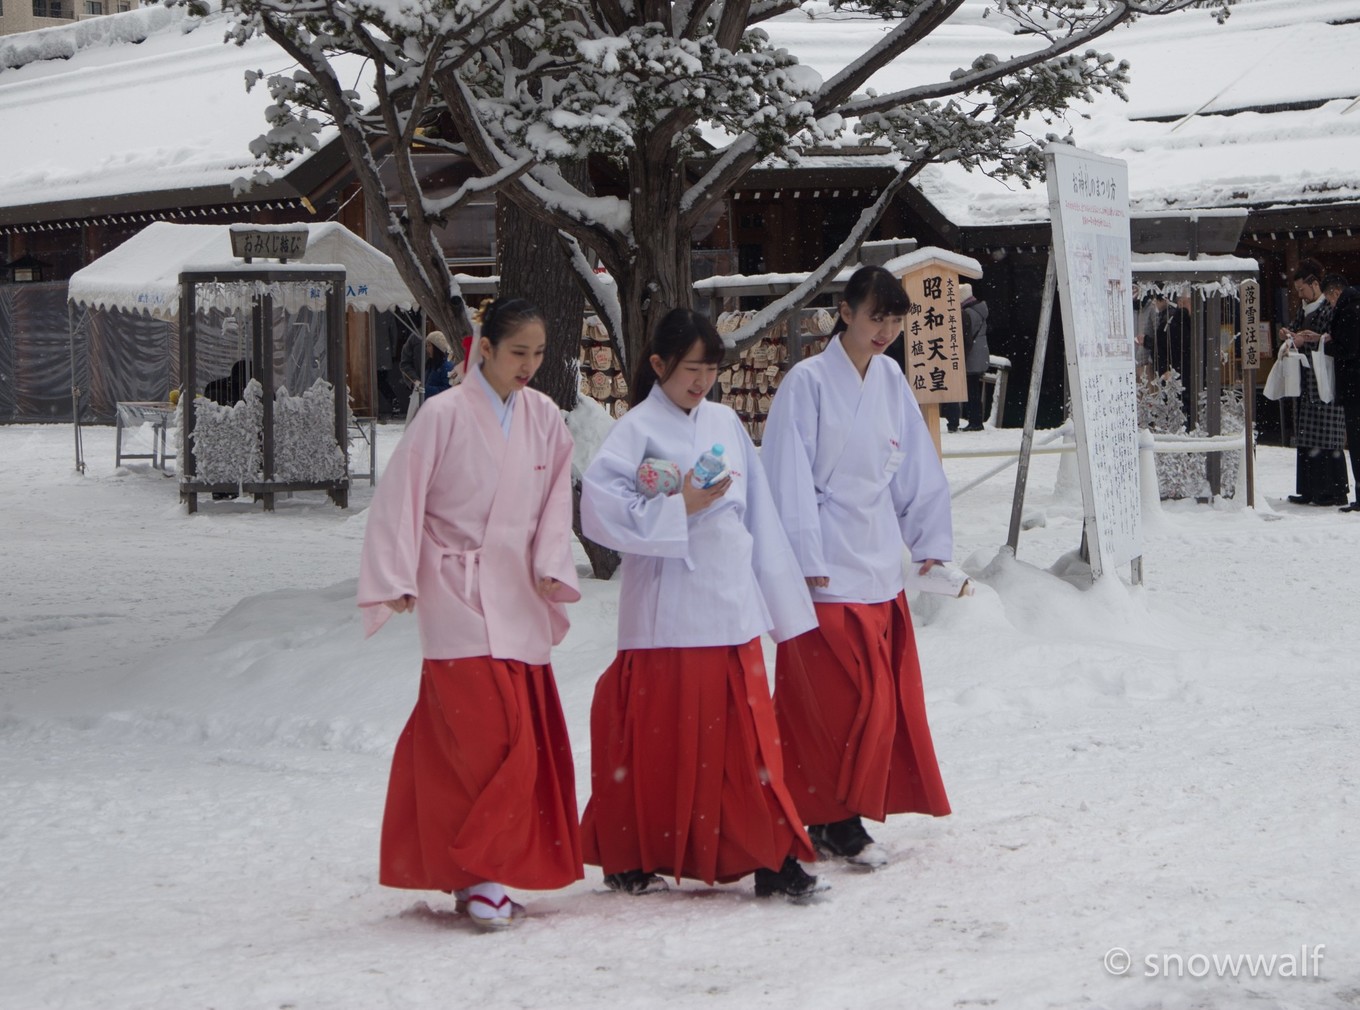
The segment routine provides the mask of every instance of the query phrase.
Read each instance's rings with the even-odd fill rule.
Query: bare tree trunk
[[[634,234],[640,237],[631,269],[623,277],[617,278],[624,328],[622,336],[630,369],[642,353],[657,325],[667,312],[677,307],[690,308],[693,303],[690,237],[681,231],[679,209],[685,183],[683,162],[678,163],[668,143],[640,151],[631,159],[630,182],[633,189],[632,209]]]
[[[585,299],[574,274],[563,267],[561,247],[555,228],[532,217],[507,198],[499,197],[497,203],[497,233],[500,238],[497,254],[500,296],[524,298],[536,304],[544,313],[548,338],[545,359],[533,382],[533,386],[549,396],[565,411],[575,409],[580,382],[576,365],[579,358]],[[588,186],[588,171],[584,161],[562,166],[562,174],[576,186]]]
[[[501,238],[497,254],[500,297],[521,297],[534,302],[544,313],[548,338],[544,362],[535,377],[533,386],[552,398],[564,412],[575,408],[579,394],[579,359],[585,298],[574,273],[563,268],[562,253],[556,229],[530,216],[511,201],[500,196],[497,208],[497,233]],[[580,520],[580,484],[573,485],[573,528],[598,579],[608,580],[622,561],[618,553],[583,536]],[[562,166],[562,173],[571,183],[585,190],[589,186],[588,167],[584,161]]]
[[[583,534],[581,523],[581,485],[577,482],[573,487],[573,529],[591,564],[593,577],[608,581],[621,563],[621,556],[613,550],[593,542]]]

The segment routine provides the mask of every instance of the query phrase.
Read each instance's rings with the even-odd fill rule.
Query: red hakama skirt
[[[926,716],[919,661],[905,594],[878,604],[815,603],[820,627],[777,646],[775,705],[783,748],[786,779],[804,824],[828,824],[860,815],[881,821],[891,813],[915,812],[941,816],[950,812]]]
[[[417,703],[397,743],[393,759],[382,832],[379,882],[392,887],[451,891],[487,881],[533,890],[557,889],[583,877],[572,755],[551,667],[483,657],[424,661]]]
[[[585,860],[608,873],[638,870],[711,883],[735,881],[759,868],[779,869],[789,854],[808,861],[816,858],[783,779],[780,744],[759,638],[738,646],[622,650],[597,684],[591,711],[592,795],[581,822]]]

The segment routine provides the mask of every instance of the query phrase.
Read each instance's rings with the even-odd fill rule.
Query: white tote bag
[[[1317,385],[1319,398],[1323,403],[1333,403],[1335,388],[1335,368],[1334,359],[1320,347],[1311,353],[1311,361]]]
[[[1265,397],[1272,400],[1299,396],[1301,392],[1301,356],[1294,350],[1292,342],[1282,346],[1280,354],[1270,372],[1262,392]]]

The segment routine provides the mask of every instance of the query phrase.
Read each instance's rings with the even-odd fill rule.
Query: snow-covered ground
[[[348,512],[300,495],[268,515],[249,505],[205,502],[194,517],[178,506],[175,482],[142,465],[114,469],[111,428],[86,430],[87,475],[73,474],[69,427],[0,427],[0,599],[0,1008],[207,1008],[686,1007],[1310,1008],[1360,1006],[1355,735],[1360,704],[1351,599],[1360,569],[1360,516],[1280,504],[1293,487],[1293,452],[1266,447],[1257,460],[1263,510],[1176,503],[1148,522],[1144,589],[1109,579],[1084,592],[1045,571],[1079,542],[1080,505],[1058,494],[1056,456],[1037,457],[1018,562],[995,560],[1007,528],[1013,470],[956,500],[957,555],[979,583],[973,598],[914,600],[932,727],[955,814],[942,820],[900,816],[876,832],[895,857],[872,876],[823,866],[834,889],[809,907],[754,900],[748,886],[684,888],[640,899],[605,893],[596,870],[564,892],[523,895],[533,915],[509,935],[478,935],[453,913],[447,896],[380,889],[374,875],[389,751],[415,697],[419,658],[413,623],[397,621],[365,643],[351,596],[370,489],[361,485]],[[580,797],[588,795],[588,706],[594,681],[612,655],[617,585],[588,581],[555,666],[575,747]],[[1016,446],[1018,431],[946,435],[946,446]],[[956,487],[995,461],[949,460]],[[401,429],[386,425],[378,435],[384,460]],[[1276,956],[1267,968],[1211,959]]]

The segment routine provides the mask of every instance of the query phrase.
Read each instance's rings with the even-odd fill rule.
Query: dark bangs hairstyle
[[[875,314],[890,316],[906,315],[911,307],[911,303],[900,281],[882,266],[863,266],[852,275],[841,296],[841,301],[848,303],[852,310],[857,312],[863,307],[870,307]],[[839,334],[848,327],[837,310],[836,321],[831,335]]]
[[[527,323],[534,321],[544,323],[544,317],[540,309],[530,301],[520,298],[498,298],[487,305],[481,312],[480,335],[488,339],[493,347],[498,346],[501,341]]]
[[[676,308],[666,314],[656,328],[649,344],[642,352],[635,366],[630,392],[630,406],[636,406],[646,400],[655,383],[668,380],[680,362],[697,342],[702,343],[704,352],[703,361],[707,364],[720,364],[724,358],[726,349],[713,323],[705,316],[690,309]],[[649,361],[652,355],[660,356],[664,363],[663,373],[659,377]]]

